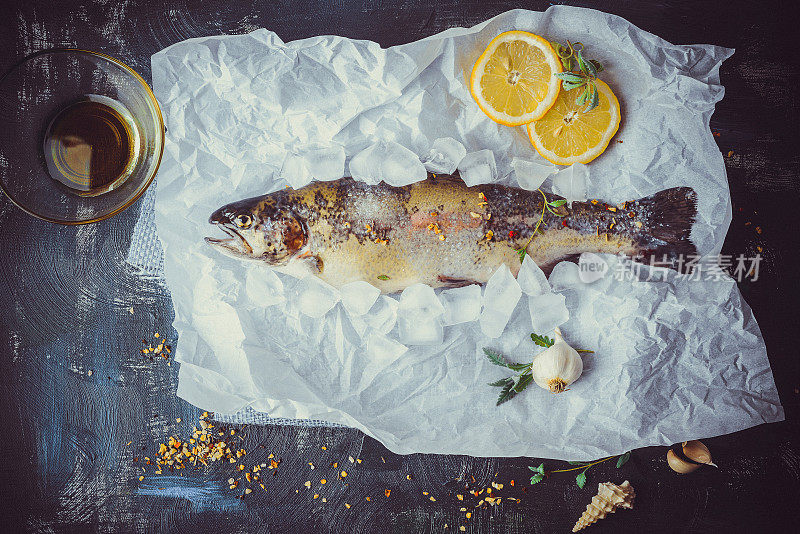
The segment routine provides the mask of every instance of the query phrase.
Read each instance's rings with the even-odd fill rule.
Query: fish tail
[[[690,268],[692,257],[697,255],[697,250],[690,238],[691,230],[697,214],[697,194],[691,187],[675,187],[658,192],[651,196],[640,199],[634,203],[642,224],[640,246],[640,252],[636,260],[643,263],[672,268],[684,273]]]

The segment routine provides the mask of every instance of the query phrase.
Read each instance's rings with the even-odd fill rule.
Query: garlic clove
[[[712,462],[712,458],[709,450],[700,440],[691,440],[693,441],[684,442],[682,446],[683,454],[688,458],[696,462],[714,467],[719,467]]]
[[[667,462],[670,468],[674,471],[680,474],[688,474],[698,469],[700,465],[687,462],[678,457],[672,449],[669,449],[666,456]]]

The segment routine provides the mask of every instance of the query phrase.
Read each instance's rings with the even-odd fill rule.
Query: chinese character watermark
[[[578,277],[583,283],[590,284],[605,277],[610,272],[615,280],[624,281],[637,280],[650,281],[660,279],[669,271],[681,272],[690,281],[721,281],[731,278],[739,282],[747,280],[754,282],[758,280],[762,258],[760,254],[750,257],[743,254],[735,255],[720,254],[703,257],[696,255],[682,255],[668,257],[665,255],[660,258],[652,255],[646,262],[618,261],[611,268],[602,256],[592,253],[583,253],[578,262]]]

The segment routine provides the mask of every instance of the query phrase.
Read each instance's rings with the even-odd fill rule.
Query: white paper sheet
[[[517,186],[513,159],[545,164],[528,142],[523,128],[497,126],[478,109],[464,84],[473,64],[490,39],[503,31],[522,28],[556,40],[583,41],[589,55],[607,66],[602,75],[620,98],[623,116],[620,131],[605,154],[589,165],[588,194],[615,202],[635,199],[672,186],[689,185],[699,194],[699,215],[691,236],[703,255],[718,254],[732,215],[723,160],[707,126],[716,102],[723,96],[717,69],[733,51],[709,45],[674,46],[620,18],[588,9],[554,6],[543,13],[514,10],[469,29],[455,28],[414,43],[383,49],[372,42],[325,36],[286,43],[265,29],[247,35],[200,38],[179,43],[152,56],[154,88],[167,122],[167,143],[158,181],[156,221],[165,252],[165,273],[175,306],[180,368],[179,396],[210,412],[231,413],[248,406],[278,417],[308,417],[356,426],[398,453],[426,452],[497,456],[531,456],[582,461],[639,447],[717,435],[784,418],[758,326],[732,280],[694,281],[671,273],[666,281],[601,280],[588,286],[577,279],[575,264],[561,263],[549,278],[555,290],[564,296],[571,317],[561,327],[570,342],[596,351],[585,359],[585,374],[564,394],[554,395],[533,386],[505,405],[494,407],[498,389],[485,385],[504,375],[481,354],[488,345],[519,361],[529,361],[536,350],[529,337],[533,320],[529,305],[561,300],[537,294],[520,298],[499,338],[486,336],[497,330],[492,302],[475,310],[476,293],[441,297],[442,308],[415,297],[401,307],[398,296],[379,296],[364,314],[371,297],[355,287],[340,293],[321,284],[274,273],[261,264],[223,257],[202,240],[214,231],[207,217],[222,204],[317,179],[334,179],[346,173],[354,156],[366,149],[393,150],[394,142],[427,162],[437,139],[454,138],[470,152],[492,150],[499,182]],[[401,323],[415,317],[431,327],[410,344]],[[454,324],[453,301],[469,320]],[[540,324],[563,320],[559,314],[549,314]],[[397,179],[390,166],[375,170]],[[512,278],[507,289],[516,294],[520,286]],[[521,186],[536,181],[535,174],[523,177]]]

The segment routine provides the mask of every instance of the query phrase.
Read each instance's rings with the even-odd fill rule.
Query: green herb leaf
[[[583,86],[587,82],[584,80],[579,83],[575,83],[566,81],[562,81],[562,88],[567,91]]]
[[[503,388],[500,393],[497,400],[496,405],[498,406],[504,403],[513,398],[517,394],[514,390],[515,382],[514,380],[509,380]]]
[[[487,357],[493,364],[511,369],[515,371],[522,371],[528,369],[530,366],[530,364],[517,363],[513,362],[509,362],[499,353],[493,350],[488,348],[484,348],[483,350]]]
[[[387,275],[383,274],[377,276],[377,279],[382,280],[388,280],[390,279]]]
[[[505,386],[509,380],[513,383],[513,379],[509,378],[504,378],[494,382],[488,384],[489,386],[498,387]]]
[[[497,352],[493,350],[488,348],[484,348],[483,350],[486,355],[491,362],[496,365],[504,367],[509,367],[503,356]]]
[[[542,462],[538,467],[535,468],[531,466],[528,466],[529,469],[535,473],[544,474],[544,466]]]
[[[514,391],[518,393],[523,391],[530,383],[533,379],[532,374],[527,373],[521,375],[518,382],[514,388]]]
[[[585,84],[584,89],[580,95],[576,99],[576,104],[579,106],[585,104],[589,98],[590,88],[590,84]]]
[[[580,84],[586,81],[585,77],[568,71],[556,73],[554,75],[564,81],[572,83],[576,83]]]
[[[548,204],[551,206],[556,207],[566,204],[566,200],[564,199],[560,200],[558,200],[549,202]]]
[[[599,93],[595,85],[591,83],[591,90],[592,90],[591,94],[590,103],[588,107],[583,112],[586,113],[596,108],[599,104]]]
[[[585,60],[583,58],[581,50],[576,52],[576,57],[578,66],[582,73],[583,73],[588,76],[590,74],[589,73],[587,69]]]
[[[585,470],[581,472],[576,476],[576,483],[579,488],[583,489],[584,486],[586,482],[586,479]]]
[[[536,345],[541,346],[546,348],[552,346],[555,342],[554,340],[545,336],[541,336],[535,333],[531,333],[531,339]]]
[[[538,483],[544,479],[544,475],[542,474],[535,474],[530,478],[530,482],[532,485]]]
[[[582,63],[581,70],[583,71],[589,76],[593,78],[597,76],[597,70],[591,60],[585,60],[579,51],[578,56],[579,63]]]
[[[622,467],[629,459],[631,454],[630,450],[619,457],[617,461],[616,466],[618,468]]]
[[[515,252],[519,255],[520,263],[523,263],[527,251],[525,247],[523,247],[519,249],[514,249]]]

